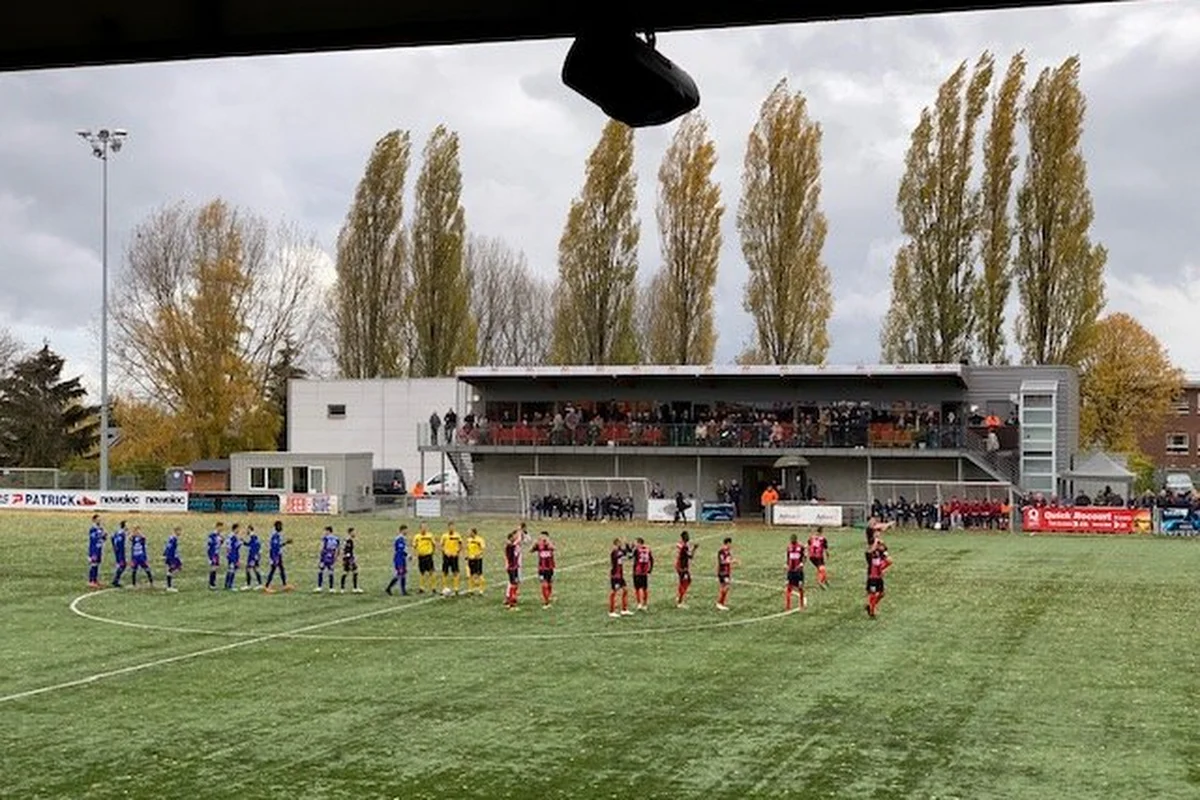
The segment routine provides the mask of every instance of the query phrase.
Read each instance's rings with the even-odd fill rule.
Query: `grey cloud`
[[[274,218],[287,217],[315,234],[329,252],[372,144],[388,129],[410,129],[417,157],[431,128],[442,120],[461,134],[468,226],[525,250],[534,268],[553,275],[560,229],[604,120],[597,110],[562,86],[558,72],[569,43],[561,41],[265,58],[0,75],[0,270],[8,289],[0,303],[0,322],[61,329],[71,357],[89,365],[95,354],[81,346],[98,307],[99,167],[73,135],[75,127],[113,124],[131,129],[130,145],[112,163],[112,229],[114,258],[134,224],[155,207],[183,198],[199,202],[218,195]],[[839,307],[832,324],[832,361],[875,360],[896,228],[894,196],[909,128],[952,66],[990,47],[1000,60],[1024,47],[1037,68],[1081,51],[1090,104],[1086,145],[1097,212],[1095,237],[1110,247],[1112,274],[1146,273],[1165,283],[1179,278],[1184,263],[1197,260],[1197,206],[1190,201],[1200,168],[1193,145],[1200,86],[1193,81],[1200,46],[1189,50],[1183,37],[1198,15],[1187,2],[1117,5],[1111,9],[1048,9],[660,35],[659,48],[694,74],[718,149],[726,213],[717,301],[718,359],[730,360],[742,349],[752,329],[740,301],[745,274],[735,224],[744,142],[764,96],[781,76],[805,92],[825,131],[824,208],[831,222],[826,254]],[[643,226],[642,275],[659,264],[654,222],[655,172],[674,127],[638,132],[639,201]],[[1129,46],[1145,30],[1176,37],[1168,59],[1155,39],[1139,48]]]

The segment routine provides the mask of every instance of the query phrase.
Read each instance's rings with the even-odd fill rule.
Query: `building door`
[[[747,513],[762,512],[762,507],[760,500],[762,493],[771,484],[781,488],[779,471],[770,465],[754,465],[752,466],[743,466],[742,475],[743,475],[742,484],[743,489],[742,510],[743,514]]]
[[[309,490],[309,475],[307,466],[294,466],[292,469],[292,493],[299,494],[307,494]]]

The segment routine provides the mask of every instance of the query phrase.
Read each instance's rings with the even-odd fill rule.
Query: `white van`
[[[427,477],[424,482],[425,493],[429,495],[458,495],[461,491],[460,479],[456,472],[451,470]]]
[[[1188,473],[1167,473],[1165,480],[1165,488],[1169,491],[1175,494],[1195,493],[1195,487],[1191,477]]]

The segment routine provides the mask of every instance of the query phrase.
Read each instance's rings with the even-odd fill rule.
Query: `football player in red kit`
[[[624,560],[632,555],[632,548],[620,538],[614,538],[610,557],[610,581],[609,616],[613,618],[634,614],[628,607],[628,595],[627,586],[624,575]],[[617,611],[617,599],[619,593],[621,609]]]
[[[797,534],[792,534],[786,550],[786,575],[785,610],[791,610],[793,594],[798,594],[798,606],[802,609],[806,607],[806,602],[804,594],[804,574],[805,546],[799,542]]]
[[[885,545],[881,539],[876,537],[874,541],[867,549],[865,554],[867,566],[867,573],[866,590],[867,594],[866,609],[871,619],[876,617],[878,604],[884,594],[884,573],[892,564]]]
[[[807,553],[809,561],[817,570],[818,585],[823,589],[828,589],[826,562],[829,545],[821,527],[817,527],[815,533],[810,536],[807,543]]]
[[[517,532],[513,531],[507,535],[504,550],[505,562],[508,580],[505,593],[504,605],[511,610],[517,610],[517,606],[520,578],[520,546],[517,539]]]
[[[727,603],[729,590],[732,579],[732,569],[738,563],[732,552],[732,538],[726,537],[723,541],[722,547],[718,550],[717,557],[718,598],[716,606],[718,610],[725,611],[729,610]]]
[[[652,551],[642,538],[638,536],[633,552],[633,577],[637,610],[648,611],[648,581],[654,565],[654,559]]]
[[[699,545],[690,543],[689,531],[685,530],[680,533],[680,540],[677,546],[677,552],[675,566],[678,578],[678,585],[676,606],[680,608],[686,608],[686,596],[692,582],[690,567],[696,551]]]
[[[543,604],[543,608],[549,608],[552,602],[555,565],[555,548],[550,539],[547,531],[542,531],[530,551],[537,556],[537,568],[541,589]]]

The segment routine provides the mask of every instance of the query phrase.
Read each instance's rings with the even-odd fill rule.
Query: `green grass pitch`
[[[861,531],[833,533],[830,590],[810,589],[807,611],[782,616],[783,553],[788,531],[751,526],[693,528],[701,544],[689,610],[673,608],[672,549],[678,531],[667,526],[547,523],[560,549],[557,603],[543,611],[527,557],[520,613],[503,610],[501,548],[508,520],[466,520],[487,536],[489,588],[483,597],[386,597],[394,519],[334,519],[358,527],[363,595],[314,595],[315,550],[324,518],[288,518],[290,577],[297,590],[288,594],[208,592],[202,538],[214,518],[142,516],[160,586],[162,542],[172,523],[185,525],[184,571],[179,594],[127,590],[93,593],[69,607],[86,589],[86,518],[49,513],[3,515],[4,558],[0,568],[0,796],[18,798],[783,798],[1200,798],[1200,541],[1130,537],[1043,537],[893,532],[888,539],[894,562],[879,620],[865,618]],[[646,537],[658,556],[649,612],[613,621],[607,617],[607,550],[616,535]],[[728,614],[715,611],[714,553],[722,536],[732,534],[739,560]],[[111,553],[106,550],[103,577],[111,576]],[[248,520],[265,532],[270,518]]]

